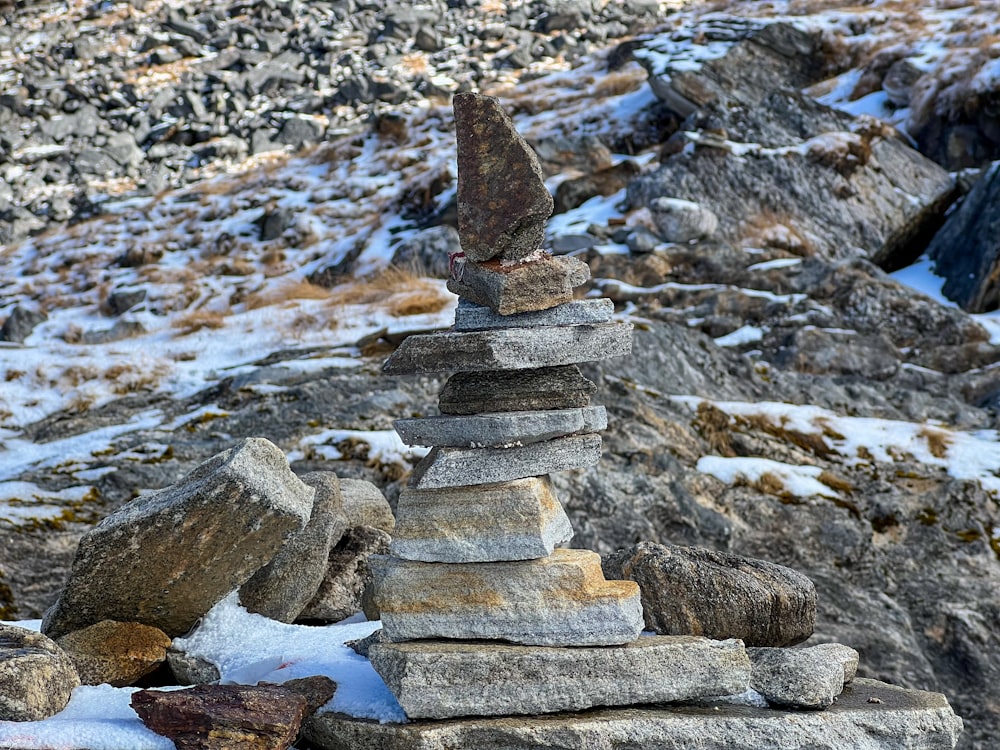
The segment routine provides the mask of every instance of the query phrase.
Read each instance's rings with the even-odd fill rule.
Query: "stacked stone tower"
[[[749,665],[739,641],[691,643],[686,639],[637,638],[644,624],[638,587],[631,581],[605,581],[597,553],[556,547],[572,537],[571,526],[547,476],[553,472],[591,466],[599,462],[606,409],[589,403],[596,386],[581,375],[576,363],[626,355],[631,349],[632,324],[612,321],[613,305],[609,299],[573,300],[573,289],[590,278],[587,265],[573,258],[552,256],[541,250],[545,222],[553,207],[536,157],[493,98],[466,93],[455,98],[459,172],[459,227],[464,257],[454,258],[449,288],[461,297],[452,331],[409,337],[384,365],[393,375],[453,371],[439,397],[440,416],[398,420],[395,427],[406,444],[434,446],[399,498],[394,540],[380,567],[377,595],[386,643],[371,647],[370,659],[411,718],[529,713],[668,700],[738,691],[745,687]],[[698,650],[697,688],[677,673],[678,649]]]

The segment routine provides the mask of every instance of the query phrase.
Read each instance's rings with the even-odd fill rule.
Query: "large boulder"
[[[164,662],[171,639],[157,628],[133,622],[117,622],[105,620],[60,637],[57,642],[75,666],[82,683],[87,685],[108,684],[117,687],[129,686],[153,671]]]
[[[73,689],[81,684],[72,662],[52,640],[41,634],[19,627],[0,623],[0,721],[40,721],[61,711],[69,701]]]
[[[293,474],[282,451],[262,438],[249,438],[201,464],[180,483],[137,499],[116,511],[82,537],[65,590],[44,618],[42,631],[55,638],[101,621],[139,622],[157,627],[172,637],[186,633],[214,604],[246,581],[273,558],[289,534],[302,528],[309,519],[314,491]]]

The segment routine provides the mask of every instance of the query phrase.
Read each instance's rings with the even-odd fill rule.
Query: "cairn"
[[[455,371],[439,395],[440,416],[397,420],[396,429],[406,444],[432,446],[400,496],[391,554],[380,561],[377,594],[385,642],[370,647],[369,657],[411,719],[524,714],[678,700],[743,691],[751,668],[741,641],[680,637],[637,638],[644,625],[640,593],[634,581],[606,581],[596,552],[557,548],[572,537],[572,528],[547,475],[598,464],[607,415],[604,407],[589,402],[596,385],[582,376],[577,363],[627,355],[631,349],[632,324],[612,321],[613,303],[606,299],[573,300],[573,289],[589,279],[589,267],[575,258],[550,256],[541,249],[545,222],[553,208],[536,156],[494,99],[473,93],[455,96],[459,175],[458,202],[462,257],[453,259],[449,288],[461,296],[453,330],[409,337],[384,365],[387,373],[406,374]]]

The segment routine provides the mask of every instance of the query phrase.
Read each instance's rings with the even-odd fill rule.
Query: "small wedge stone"
[[[574,434],[599,432],[607,428],[607,414],[604,406],[592,406],[587,408],[543,411],[518,411],[462,416],[446,416],[395,420],[394,426],[404,443],[409,445],[463,447],[467,448],[508,446],[540,442]]]
[[[410,719],[440,719],[467,716],[530,715],[605,706],[623,706],[687,700],[724,693],[738,693],[747,689],[751,666],[740,640],[715,641],[701,637],[642,637],[621,647],[575,648],[532,647],[483,642],[420,641],[371,645],[368,657]]]
[[[417,489],[428,489],[496,483],[596,465],[601,459],[601,438],[597,433],[564,437],[517,447],[468,449],[442,447],[432,449],[413,470],[409,485]]]
[[[448,290],[474,303],[488,307],[501,315],[508,315],[549,309],[573,301],[573,289],[585,283],[590,277],[589,265],[580,260],[567,256],[552,256],[544,253],[535,258],[512,265],[504,265],[495,260],[482,263],[465,262],[459,265],[458,270],[447,282]]]
[[[453,371],[517,370],[565,365],[623,356],[631,353],[632,323],[614,322],[594,325],[556,326],[533,329],[517,328],[462,332],[443,332],[408,336],[384,364],[383,369],[387,374],[412,374]]]
[[[569,541],[573,534],[570,522],[554,494],[548,477],[532,477],[505,483],[431,490],[403,489],[397,504],[397,523],[389,553],[401,558],[429,562],[461,563],[536,559],[550,555],[556,545]]]
[[[529,327],[604,323],[610,321],[614,311],[614,302],[607,298],[576,300],[541,311],[502,315],[495,312],[489,307],[476,304],[460,297],[456,310],[454,329],[460,331],[512,327]]]
[[[437,638],[503,640],[526,645],[568,646],[619,645],[633,641],[642,630],[642,615],[638,587],[631,581],[606,582],[600,570],[600,556],[590,551],[558,549],[549,557],[528,561],[458,564],[440,564],[408,561],[384,556],[373,563],[376,568],[375,597],[380,609],[383,630],[390,641]]]
[[[540,247],[544,238],[545,224],[553,209],[553,199],[544,183],[544,177],[536,154],[518,132],[496,98],[470,92],[457,94],[453,99],[457,145],[458,179],[458,223],[462,249],[471,260],[481,261],[496,257],[510,260],[524,257]]]
[[[588,406],[597,386],[583,376],[576,365],[558,367],[490,372],[459,372],[449,378],[439,395],[438,409],[444,414],[457,414],[462,415],[525,410],[554,410]]]
[[[748,650],[752,666],[751,687],[765,697],[769,704],[784,707],[812,709],[823,709],[830,706],[856,674],[859,658],[858,651],[842,644],[828,643],[805,648],[752,648]]]

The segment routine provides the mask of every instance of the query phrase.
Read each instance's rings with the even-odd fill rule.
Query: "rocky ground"
[[[913,290],[924,249],[1000,151],[997,118],[1000,15],[995,4],[874,2],[859,10],[834,3],[773,2],[764,21],[757,3],[448,2],[399,5],[357,2],[163,3],[16,3],[0,27],[0,311],[0,441],[0,618],[36,618],[53,601],[82,529],[138,493],[174,483],[197,463],[245,436],[265,436],[287,452],[297,472],[321,469],[377,482],[394,500],[414,458],[389,433],[394,418],[430,413],[443,380],[382,376],[381,361],[408,333],[449,325],[454,299],[444,289],[448,251],[456,251],[451,93],[469,88],[497,94],[543,160],[557,204],[548,243],[589,262],[593,294],[609,295],[637,329],[633,356],[587,370],[612,418],[600,467],[556,478],[581,546],[604,553],[645,540],[703,545],[778,562],[806,573],[818,586],[817,642],[838,640],[861,651],[861,675],[946,693],[967,724],[961,747],[988,748],[1000,728],[997,588],[1000,583],[1000,450],[997,437],[997,323],[948,303]],[[978,265],[978,300],[991,300],[991,265]],[[393,260],[418,272],[383,271]]]

